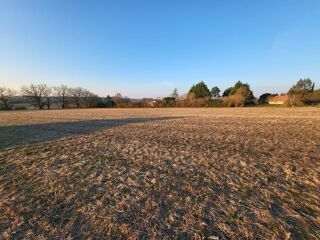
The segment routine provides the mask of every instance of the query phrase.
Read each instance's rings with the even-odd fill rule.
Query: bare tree
[[[66,85],[62,85],[59,87],[54,87],[54,91],[56,95],[58,98],[58,100],[61,104],[62,109],[66,108],[67,106],[67,102],[69,95],[70,97],[69,89]]]
[[[121,93],[116,93],[116,94],[113,98],[113,100],[115,103],[117,107],[118,107],[118,106],[122,101],[123,97],[122,97]]]
[[[84,93],[84,89],[80,87],[76,87],[78,88],[69,88],[69,91],[73,101],[78,109],[79,107],[80,109],[82,100]]]
[[[45,95],[47,87],[46,84],[42,84],[34,85],[32,84],[28,87],[24,86],[23,88],[22,86],[22,92],[24,96],[29,97],[33,100],[35,106],[39,107],[39,109],[44,109],[42,108],[46,105],[44,101],[43,102],[43,98]]]
[[[15,93],[16,92],[12,89],[3,87],[0,87],[0,100],[3,104],[5,108],[5,109],[9,109],[10,107],[10,102]]]
[[[86,89],[82,88],[80,89],[82,90],[80,94],[81,96],[81,98],[84,103],[84,105],[86,108],[94,106],[99,100],[98,96]]]
[[[92,93],[88,90],[86,89],[82,89],[83,91],[82,90],[82,95],[85,105],[86,108],[88,108],[89,98],[94,94]]]
[[[43,95],[45,99],[45,104],[47,107],[47,109],[50,109],[52,102],[52,97],[53,89],[52,87],[48,87],[46,86],[44,90],[44,94]]]
[[[100,103],[102,102],[101,98],[97,95],[93,93],[91,93],[91,94],[88,98],[87,103],[87,107],[96,107],[99,105],[99,101]]]

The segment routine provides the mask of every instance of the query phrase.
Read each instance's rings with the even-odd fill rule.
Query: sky
[[[249,83],[256,97],[265,92],[278,93],[286,92],[298,79],[308,77],[316,83],[316,87],[320,88],[320,0],[314,0],[207,0],[153,0],[105,0],[101,1],[61,0],[0,0],[0,86],[10,87],[18,90],[24,85],[44,83],[50,86],[65,84],[71,87],[83,86],[101,96],[112,95],[119,92],[124,96],[135,98],[148,97],[167,97],[175,87],[180,94],[186,93],[193,84],[203,80],[209,87],[218,86],[222,91],[239,80]]]

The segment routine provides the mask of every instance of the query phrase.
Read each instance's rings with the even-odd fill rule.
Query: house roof
[[[268,102],[284,102],[288,100],[288,96],[286,95],[282,96],[275,96],[268,99]]]

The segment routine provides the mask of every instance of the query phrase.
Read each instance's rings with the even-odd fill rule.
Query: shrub
[[[208,102],[208,106],[211,107],[223,107],[225,106],[223,100],[219,99],[212,99]]]
[[[219,101],[222,101],[218,99],[202,98],[194,98],[196,99],[190,98],[186,98],[188,99],[184,99],[176,100],[176,102],[175,106],[178,107],[210,107],[210,106],[214,107],[219,105]]]
[[[305,94],[302,99],[303,103],[307,105],[313,105],[320,104],[320,89],[318,90],[313,91],[315,92],[310,92]]]
[[[198,98],[196,99],[190,100],[191,107],[207,107],[208,105],[208,101],[204,98]]]
[[[288,95],[288,100],[285,105],[288,106],[303,106],[302,98],[301,94],[292,94]]]
[[[141,106],[141,102],[134,101],[130,101],[127,103],[127,107],[130,108],[140,108]]]
[[[222,100],[224,102],[225,106],[230,107],[237,107],[244,106],[246,100],[245,97],[244,97],[240,95],[236,94],[237,95],[232,95],[227,97],[223,97]]]
[[[27,107],[25,106],[19,105],[12,108],[15,110],[27,110]]]
[[[175,98],[171,97],[166,97],[164,98],[163,98],[160,104],[161,107],[174,107],[176,106],[176,102]]]
[[[176,100],[176,107],[188,107],[188,101],[185,99],[180,99]]]
[[[106,103],[102,101],[100,101],[94,106],[97,108],[106,108]]]

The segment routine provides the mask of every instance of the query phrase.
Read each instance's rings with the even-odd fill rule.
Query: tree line
[[[213,86],[210,91],[205,82],[201,81],[191,87],[186,96],[179,97],[176,88],[170,96],[163,99],[160,106],[169,107],[238,107],[260,105],[267,104],[272,97],[279,96],[275,93],[264,93],[258,98],[255,97],[248,83],[237,81],[233,86],[229,87],[223,91],[222,95],[220,95],[221,91],[218,86]],[[315,89],[315,84],[311,79],[308,78],[304,79],[300,79],[291,87],[287,93],[281,95],[287,96],[287,100],[285,101],[284,106],[295,106],[316,105],[320,105],[320,89]]]
[[[176,107],[236,107],[254,104],[254,98],[252,90],[250,88],[249,84],[240,81],[236,82],[234,86],[228,88],[223,92],[222,96],[220,95],[221,91],[218,86],[213,86],[210,90],[205,82],[201,81],[191,87],[187,94],[179,97],[176,88],[170,96],[163,99],[160,106],[168,107],[167,106],[171,107],[175,106]]]
[[[23,86],[21,89],[20,94],[15,90],[3,87],[0,87],[0,100],[3,104],[3,108],[10,109],[11,105],[17,100],[17,96],[24,99],[29,101],[34,107],[41,109],[50,109],[54,104],[56,108],[62,108],[73,107],[77,108],[84,107],[94,107],[99,98],[97,95],[84,88],[80,87],[73,88],[62,85],[58,87],[50,87],[45,84],[32,84],[29,86]]]
[[[210,90],[204,80],[199,83],[192,85],[187,94],[179,96],[177,88],[168,96],[162,99],[156,99],[145,98],[138,100],[131,99],[123,96],[119,93],[114,96],[99,97],[99,96],[82,87],[76,87],[74,88],[63,85],[56,87],[50,87],[45,84],[33,84],[22,87],[20,93],[12,89],[4,87],[0,87],[0,108],[5,109],[11,109],[18,98],[27,100],[35,107],[39,109],[63,108],[102,108],[115,107],[119,108],[130,107],[239,107],[253,105],[266,104],[270,98],[277,96],[277,94],[267,93],[262,94],[259,98],[255,97],[248,83],[238,81],[232,86],[224,90],[222,94],[219,86],[213,86]],[[299,106],[320,104],[320,89],[315,89],[315,83],[308,78],[304,79],[299,79],[289,90],[286,94],[289,97],[285,104],[288,106]]]

